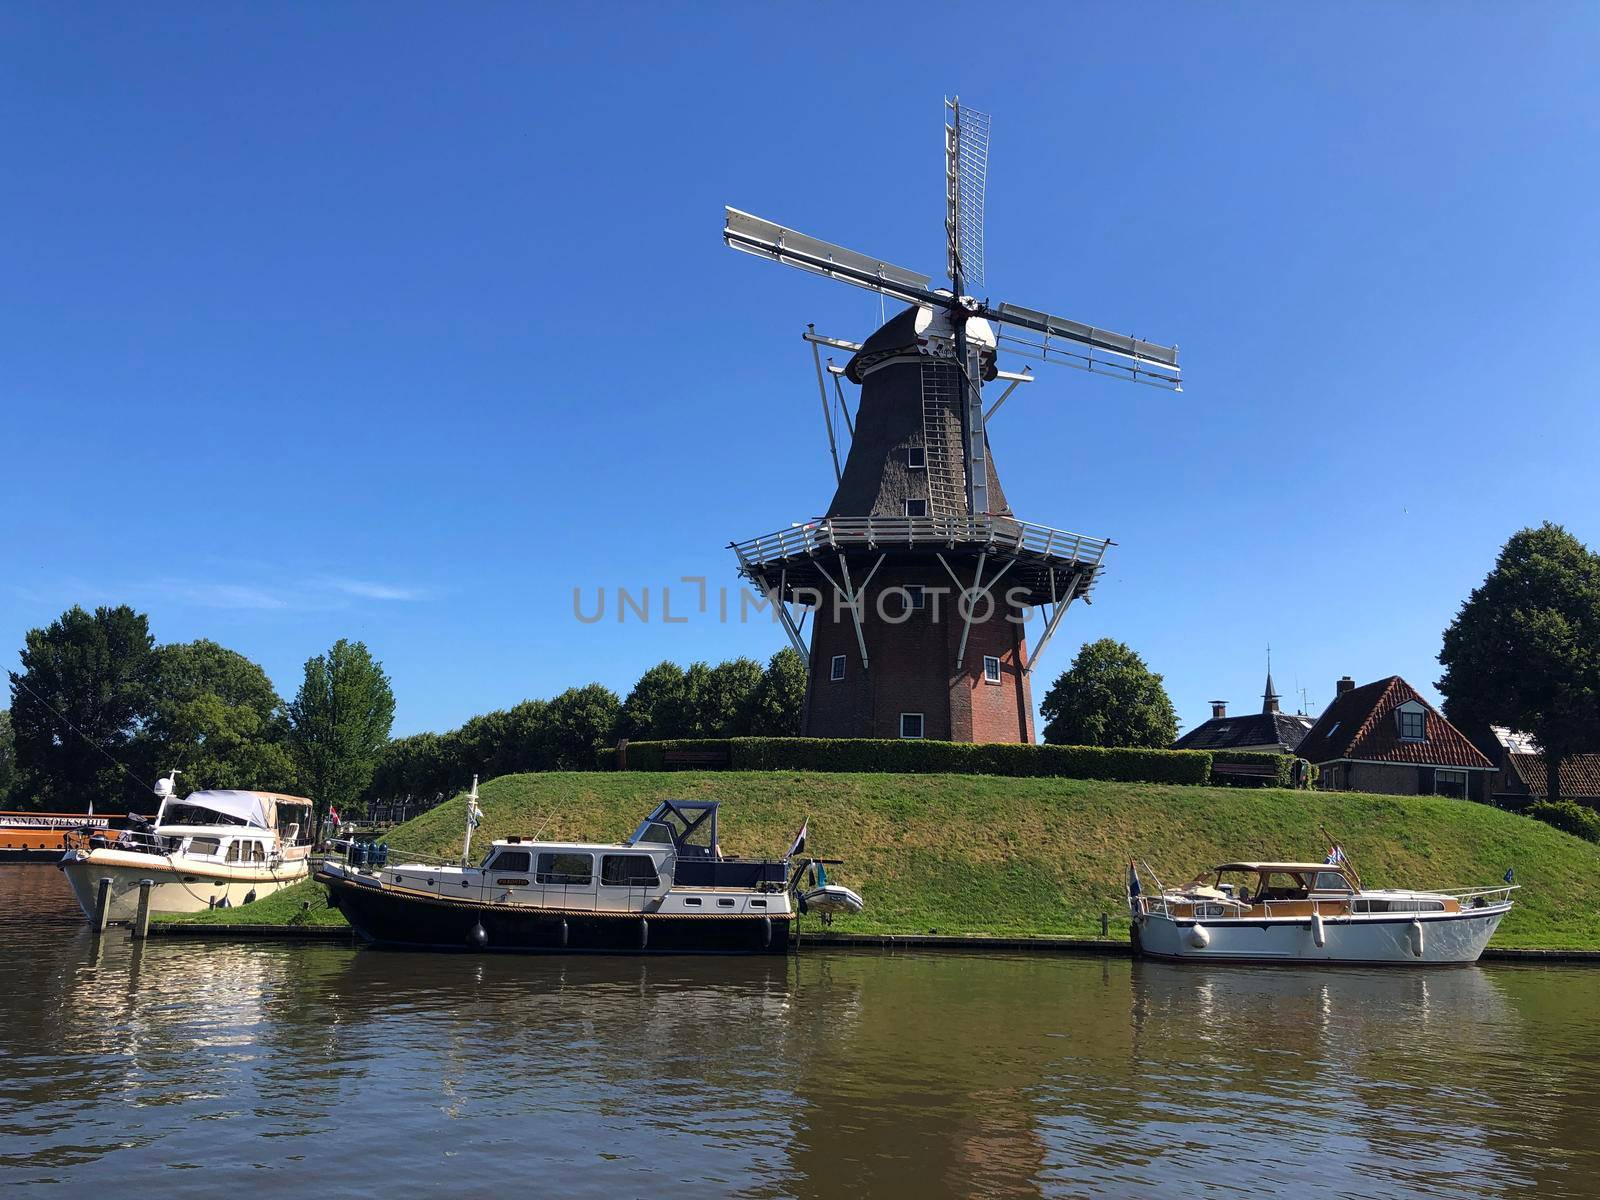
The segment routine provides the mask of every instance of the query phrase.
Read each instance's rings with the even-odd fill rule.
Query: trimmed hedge
[[[1554,803],[1539,801],[1527,806],[1523,811],[1524,815],[1536,819],[1591,842],[1600,843],[1600,813],[1581,805],[1568,801]]]
[[[983,744],[891,739],[732,738],[722,739],[630,742],[626,750],[629,771],[667,770],[665,757],[668,750],[726,751],[729,769],[994,775],[1007,776],[1055,776],[1094,780],[1204,785],[1209,781],[1211,758],[1210,752],[991,743]],[[601,750],[598,764],[604,769],[616,769],[616,750]]]

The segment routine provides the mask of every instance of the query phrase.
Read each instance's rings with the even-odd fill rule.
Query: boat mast
[[[465,867],[468,863],[473,832],[482,819],[482,811],[478,803],[478,776],[474,774],[472,787],[467,800],[465,833],[461,858],[461,866]]]

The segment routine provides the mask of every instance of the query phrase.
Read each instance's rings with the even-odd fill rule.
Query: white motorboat
[[[1338,850],[1324,863],[1240,861],[1223,864],[1181,886],[1145,893],[1135,865],[1129,864],[1128,889],[1132,939],[1137,952],[1159,958],[1212,961],[1395,964],[1468,964],[1476,961],[1512,904],[1511,871],[1502,886],[1481,889],[1424,891],[1366,888]]]
[[[151,880],[151,912],[186,913],[250,903],[308,877],[311,837],[311,800],[270,792],[235,790],[198,791],[179,799],[174,794],[172,776],[156,785],[161,804],[151,825],[123,832],[114,843],[94,836],[87,848],[69,849],[58,862],[86,916],[95,917],[101,880],[111,880],[109,921],[131,921],[136,917],[141,881]]]

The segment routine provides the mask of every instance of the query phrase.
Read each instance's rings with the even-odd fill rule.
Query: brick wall
[[[925,738],[960,741],[1032,742],[1033,736],[1031,688],[1020,670],[1027,657],[1022,625],[1005,619],[1003,579],[997,591],[995,608],[985,621],[973,620],[961,671],[954,668],[964,626],[956,605],[955,584],[935,559],[907,553],[885,561],[867,589],[863,627],[871,671],[863,671],[855,628],[848,609],[841,605],[836,616],[830,601],[813,616],[811,678],[804,733],[819,737],[899,737],[901,713],[922,712]],[[901,596],[884,592],[907,585],[927,588],[927,606],[901,621]],[[984,656],[1000,658],[1001,683],[984,682]],[[974,562],[947,554],[949,565],[962,577],[971,580]],[[831,680],[832,658],[845,655],[845,679]]]

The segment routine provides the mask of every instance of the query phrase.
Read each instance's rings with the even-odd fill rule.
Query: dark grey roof
[[[1213,718],[1186,733],[1173,744],[1175,749],[1213,750],[1277,744],[1285,752],[1293,752],[1314,723],[1313,718],[1303,715],[1278,712],[1245,714],[1238,716]]]

